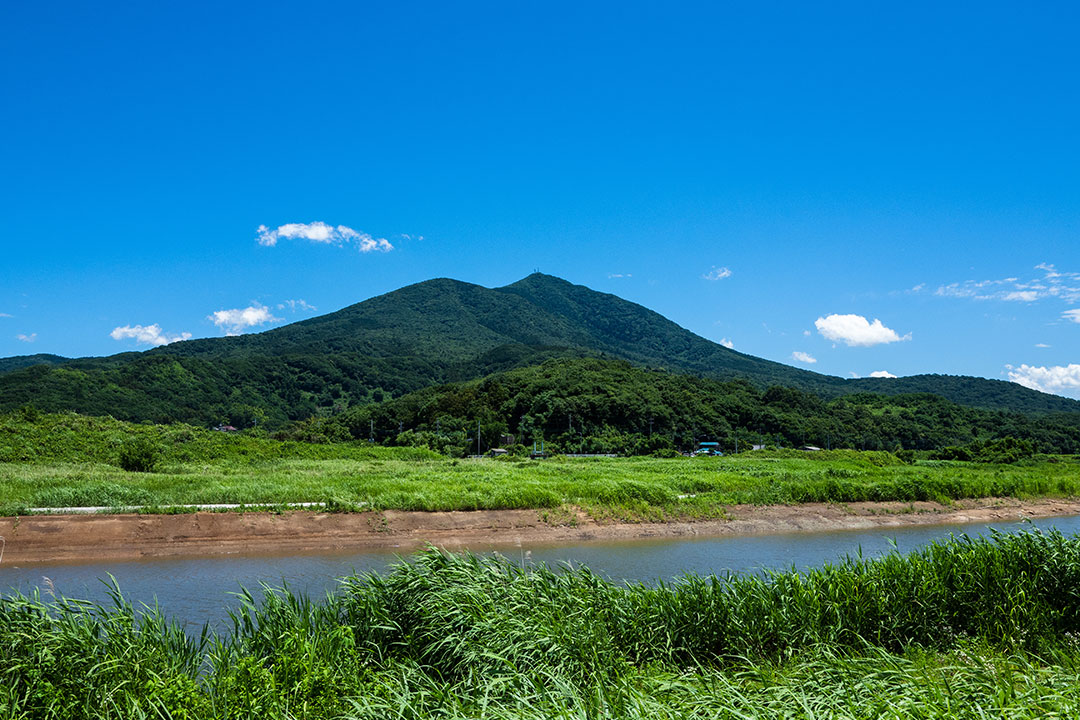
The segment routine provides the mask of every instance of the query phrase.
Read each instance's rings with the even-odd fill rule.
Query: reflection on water
[[[0,565],[0,592],[6,594],[51,588],[56,594],[108,603],[108,581],[113,576],[127,600],[152,605],[157,601],[168,616],[193,628],[208,622],[220,630],[228,627],[226,609],[239,605],[235,595],[243,586],[255,592],[261,584],[283,586],[316,598],[336,589],[336,578],[353,573],[382,572],[400,557],[393,551],[365,551],[276,556],[231,555],[208,557],[168,558],[18,567],[7,564]],[[991,527],[1007,533],[1034,527],[1045,529],[1056,528],[1067,534],[1080,533],[1080,515],[1025,522],[897,527],[892,528],[710,538],[591,542],[572,545],[475,546],[479,552],[499,551],[511,559],[555,566],[562,563],[588,567],[611,580],[633,582],[670,581],[688,573],[701,575],[759,571],[763,569],[807,568],[838,560],[846,555],[878,556],[894,549],[905,553],[950,534],[989,534]]]

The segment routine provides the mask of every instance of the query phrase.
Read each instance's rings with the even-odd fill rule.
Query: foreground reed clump
[[[812,571],[696,578],[658,587],[613,585],[585,569],[521,568],[504,559],[424,551],[384,576],[347,577],[338,592],[320,604],[279,589],[258,600],[247,594],[228,634],[191,636],[164,621],[159,611],[139,613],[116,594],[114,609],[16,596],[0,602],[0,718],[100,717],[249,718],[410,717],[660,717],[938,717],[990,713],[1020,718],[1080,712],[1080,691],[1074,679],[1080,660],[1080,541],[1055,533],[1031,532],[980,539],[954,538],[909,555],[867,560],[852,558]]]

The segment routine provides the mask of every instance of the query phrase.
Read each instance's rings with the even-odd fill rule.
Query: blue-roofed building
[[[720,444],[717,442],[698,442],[694,454],[697,455],[714,455],[719,456],[724,454],[720,449]]]

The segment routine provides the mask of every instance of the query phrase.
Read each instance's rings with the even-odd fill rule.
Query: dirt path
[[[856,503],[847,505],[811,504],[796,506],[733,506],[727,519],[695,522],[647,523],[597,523],[580,511],[568,524],[554,525],[543,522],[536,510],[453,512],[410,512],[394,511],[348,514],[297,511],[278,514],[267,512],[231,512],[170,515],[65,515],[0,518],[0,535],[5,540],[1,563],[62,562],[172,555],[252,554],[378,548],[400,548],[406,550],[429,543],[450,549],[520,542],[568,543],[593,540],[760,534],[899,526],[919,524],[1012,521],[1019,519],[1080,514],[1080,500],[1044,499],[1021,502],[1013,499],[986,499],[959,502],[947,507],[934,503]]]

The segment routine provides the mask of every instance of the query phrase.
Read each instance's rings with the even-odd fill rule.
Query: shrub
[[[137,438],[127,442],[120,447],[118,465],[123,469],[130,472],[152,472],[157,466],[161,459],[161,452],[155,444],[144,438]]]

